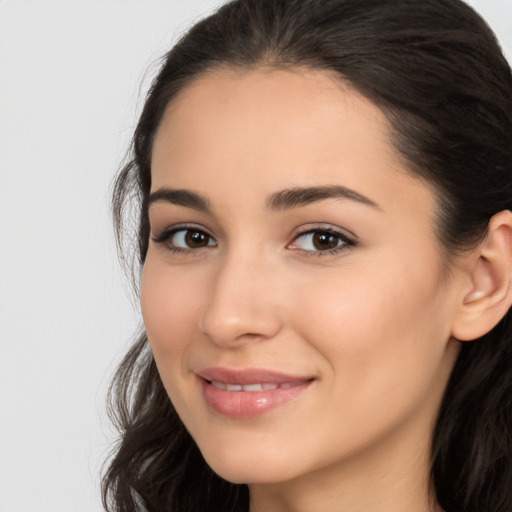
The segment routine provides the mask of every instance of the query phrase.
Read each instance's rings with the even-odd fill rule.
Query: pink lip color
[[[309,377],[299,377],[261,369],[251,369],[239,370],[216,367],[206,369],[198,372],[205,400],[210,409],[221,415],[233,418],[247,418],[263,414],[294,399],[299,395],[312,383],[313,379]],[[266,384],[280,385],[285,384],[291,384],[290,387],[271,389],[260,391],[230,391],[216,387],[211,381],[221,382],[225,384],[237,385]]]

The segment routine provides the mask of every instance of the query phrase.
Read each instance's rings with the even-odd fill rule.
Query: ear
[[[467,341],[476,339],[486,334],[495,327],[508,311],[512,303],[512,212],[507,210],[500,212],[492,217],[489,223],[486,237],[473,252],[469,265],[465,271],[467,275],[467,285],[462,294],[458,312],[452,326],[452,336],[461,341]]]

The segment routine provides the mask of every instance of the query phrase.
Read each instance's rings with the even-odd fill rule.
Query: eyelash
[[[193,225],[181,225],[165,230],[157,235],[151,235],[152,241],[158,244],[166,244],[167,249],[175,253],[180,253],[197,254],[203,249],[217,246],[217,240],[205,230]],[[303,231],[294,236],[293,240],[286,246],[289,247],[302,238],[318,234],[325,234],[338,239],[337,244],[334,248],[326,250],[309,250],[297,248],[292,249],[300,252],[307,257],[321,257],[333,255],[356,246],[356,241],[340,231],[330,228],[317,227]],[[185,248],[176,246],[168,243],[170,239],[180,232],[188,233],[195,233],[203,235],[208,238],[208,245],[194,248],[194,247]],[[215,243],[209,245],[210,240]]]

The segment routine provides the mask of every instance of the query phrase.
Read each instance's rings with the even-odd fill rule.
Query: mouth
[[[280,384],[270,383],[262,383],[244,384],[246,385],[238,384],[230,384],[222,382],[216,381],[207,381],[213,386],[219,389],[238,392],[239,391],[250,392],[254,392],[269,391],[279,389],[287,389],[301,384],[301,381],[295,382],[288,382]]]
[[[217,414],[232,418],[248,418],[266,413],[299,397],[314,381],[314,377],[298,377],[267,370],[253,369],[238,370],[223,368],[209,368],[201,371],[197,374],[206,404],[210,410]]]

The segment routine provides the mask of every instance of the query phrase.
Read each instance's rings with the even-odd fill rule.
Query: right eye
[[[165,244],[172,250],[177,251],[188,251],[200,249],[208,247],[216,247],[217,243],[213,237],[204,231],[194,228],[176,228],[165,231],[158,235],[152,236],[153,242]]]

